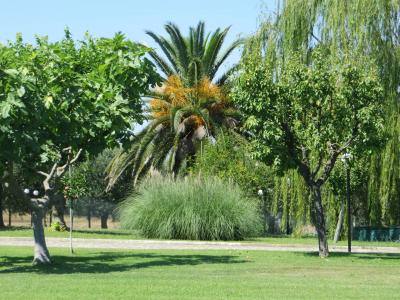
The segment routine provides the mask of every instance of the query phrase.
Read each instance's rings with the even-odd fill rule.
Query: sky
[[[151,30],[158,34],[165,34],[163,27],[166,22],[171,21],[178,25],[185,35],[189,26],[194,26],[201,20],[206,22],[206,30],[212,31],[219,27],[232,26],[227,41],[229,43],[239,36],[246,36],[255,31],[261,15],[276,8],[275,0],[149,0],[34,0],[1,0],[0,19],[0,42],[4,43],[10,40],[15,40],[16,33],[22,33],[24,40],[33,43],[35,35],[48,36],[52,42],[63,37],[64,27],[69,27],[75,39],[81,39],[86,31],[97,37],[110,37],[119,31],[123,32],[128,38],[156,48],[156,44],[145,34],[145,30]],[[236,52],[227,63],[232,65],[240,56]]]

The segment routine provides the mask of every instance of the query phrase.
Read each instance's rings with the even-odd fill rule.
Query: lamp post
[[[31,192],[32,191],[28,188],[26,188],[22,191],[28,196],[30,196]],[[34,197],[38,197],[39,195],[39,191],[37,190],[33,190],[32,192],[32,196]],[[30,213],[31,219],[30,223],[31,227],[33,226],[32,211],[32,209]]]
[[[352,155],[348,152],[343,155],[342,160],[345,163],[346,167],[346,196],[347,200],[348,226],[348,253],[351,253],[351,248],[352,232],[351,211],[350,190],[350,161],[352,157]]]
[[[258,195],[261,199],[263,203],[263,209],[264,223],[263,225],[264,229],[264,235],[265,235],[267,230],[266,226],[267,220],[266,207],[266,203],[264,195],[264,191],[261,189],[259,189],[257,193]]]

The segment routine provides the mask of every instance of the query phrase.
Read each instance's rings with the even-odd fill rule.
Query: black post
[[[347,173],[346,180],[346,185],[347,203],[348,223],[348,253],[351,253],[351,249],[352,231],[351,212],[350,193],[350,167],[347,161],[346,172]]]
[[[268,235],[267,234],[267,223],[268,219],[266,205],[266,195],[264,195],[262,196],[263,202],[263,206],[264,222],[264,236]]]

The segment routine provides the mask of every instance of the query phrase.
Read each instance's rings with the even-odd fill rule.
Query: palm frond
[[[175,73],[172,67],[161,57],[153,50],[154,51],[150,51],[149,54],[152,58],[156,64],[166,76],[170,76],[174,74],[176,74]]]
[[[214,77],[221,66],[231,54],[231,53],[241,45],[244,43],[244,39],[239,39],[235,41],[226,49],[225,49],[224,53],[215,61],[213,66],[209,75],[210,78],[214,78]]]
[[[172,43],[177,51],[177,56],[179,59],[180,68],[179,68],[181,72],[185,72],[187,69],[189,64],[189,60],[188,49],[187,44],[181,33],[179,29],[175,24],[171,23],[167,23],[165,26],[165,29],[170,36]]]
[[[173,47],[169,41],[151,31],[146,31],[145,33],[151,37],[159,46],[169,61],[172,66],[172,68],[175,72],[175,73],[179,72],[178,65],[176,61],[176,55],[174,47]],[[166,73],[167,77],[168,76],[172,75]]]
[[[206,47],[203,59],[204,70],[208,73],[204,74],[212,80],[214,78],[210,76],[212,72],[214,66],[220,50],[227,34],[230,28],[231,27],[229,27],[224,30],[221,33],[220,29],[218,29],[212,34],[210,39],[207,44]]]

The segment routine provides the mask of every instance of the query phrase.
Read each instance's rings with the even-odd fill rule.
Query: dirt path
[[[114,249],[156,250],[235,250],[282,251],[310,252],[317,251],[316,245],[286,244],[249,243],[233,242],[212,242],[190,241],[171,241],[149,240],[127,240],[105,239],[79,239],[73,239],[73,248]],[[385,247],[363,246],[352,246],[352,252],[357,253],[396,253],[400,254],[400,247]],[[25,237],[0,237],[0,246],[33,246],[33,239]],[[65,238],[47,238],[47,246],[54,247],[69,248],[69,239]],[[330,245],[330,252],[347,252],[347,246],[338,246]]]

